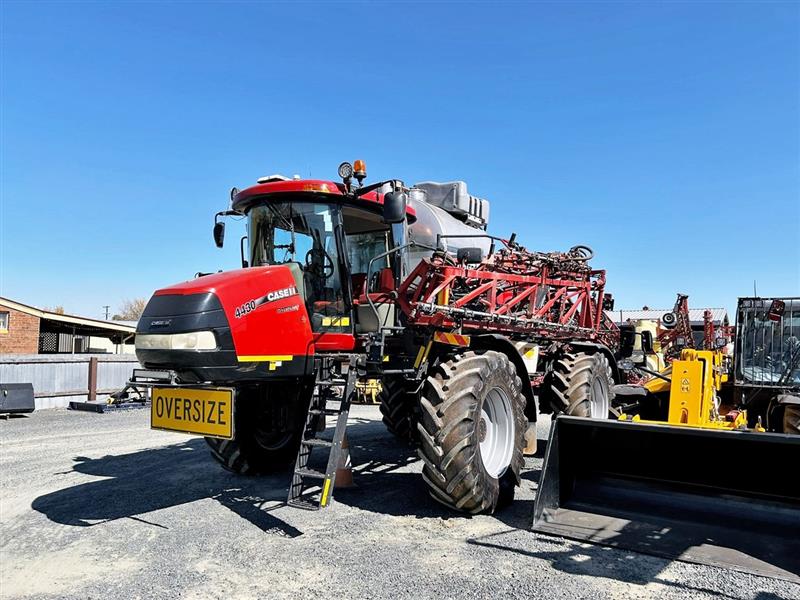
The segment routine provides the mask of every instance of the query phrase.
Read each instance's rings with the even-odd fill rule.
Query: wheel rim
[[[514,447],[514,422],[510,399],[502,388],[495,387],[490,390],[485,399],[481,408],[480,420],[478,424],[480,454],[485,470],[493,477],[498,478],[503,475],[510,463]]]
[[[592,383],[590,403],[590,418],[607,419],[609,414],[609,402],[607,388],[605,384],[601,378],[595,377]]]
[[[292,432],[268,432],[260,430],[256,430],[254,437],[258,445],[265,450],[279,450],[285,446],[292,439]]]
[[[273,451],[282,449],[292,438],[292,433],[288,431],[277,431],[273,430],[274,424],[270,419],[267,413],[261,413],[258,418],[253,431],[253,437],[259,447],[268,451]]]

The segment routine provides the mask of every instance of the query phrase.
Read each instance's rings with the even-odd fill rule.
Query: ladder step
[[[328,402],[333,402],[340,403],[344,400],[343,399],[339,397],[323,397],[318,395],[314,395],[312,398],[313,401],[319,402],[323,401]]]
[[[324,409],[310,409],[308,413],[315,415],[339,415],[342,411],[335,409],[331,409],[328,408]]]
[[[333,443],[331,441],[315,438],[313,439],[306,439],[302,441],[302,443],[309,446],[324,447],[332,447]]]
[[[333,388],[337,387],[341,388],[345,386],[347,382],[337,381],[332,381],[328,382],[317,382],[316,385],[317,387],[326,389],[329,388]]]
[[[292,499],[287,502],[289,506],[305,510],[316,511],[320,510],[320,504],[306,499]]]
[[[304,437],[301,441],[296,460],[287,500],[288,505],[303,509],[317,510],[329,506],[332,499],[335,482],[333,475],[341,457],[341,447],[345,433],[351,402],[355,393],[355,385],[359,374],[353,367],[356,360],[355,355],[339,357],[342,371],[346,362],[350,368],[344,373],[338,372],[333,361],[315,359],[315,367],[318,379],[315,383],[307,416]],[[319,425],[318,416],[331,416],[338,417],[332,439],[322,439],[313,425]],[[328,456],[324,472],[308,467],[308,461],[314,447],[328,448]],[[313,483],[307,479],[318,480]]]
[[[308,468],[300,468],[295,470],[296,474],[302,477],[308,477],[320,479],[324,479],[327,477],[325,473]]]

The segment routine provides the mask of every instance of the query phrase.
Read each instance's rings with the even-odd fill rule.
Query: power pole
[[[109,311],[110,305],[104,305],[103,307],[105,310],[105,320],[107,321],[109,317]]]

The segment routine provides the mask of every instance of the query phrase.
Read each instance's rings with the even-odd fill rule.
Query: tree
[[[49,312],[62,315],[65,314],[64,306],[58,305],[54,307],[46,307],[42,310]]]
[[[136,298],[132,299],[127,299],[122,302],[118,313],[113,315],[112,320],[134,321],[138,321],[144,311],[147,301],[145,298]]]

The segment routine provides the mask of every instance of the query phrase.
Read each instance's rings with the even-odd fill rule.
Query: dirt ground
[[[149,414],[143,409],[101,415],[56,409],[0,421],[0,536],[0,598],[393,598],[695,598],[800,599],[800,584],[668,560],[536,534],[529,530],[541,457],[529,458],[514,506],[494,516],[467,517],[453,513],[431,500],[418,473],[422,467],[411,450],[399,446],[385,430],[376,407],[353,407],[349,432],[357,488],[336,490],[336,502],[328,511],[310,512],[284,507],[289,474],[250,478],[229,474],[212,462],[203,439],[149,430]],[[540,426],[539,437],[545,440],[548,428]]]

